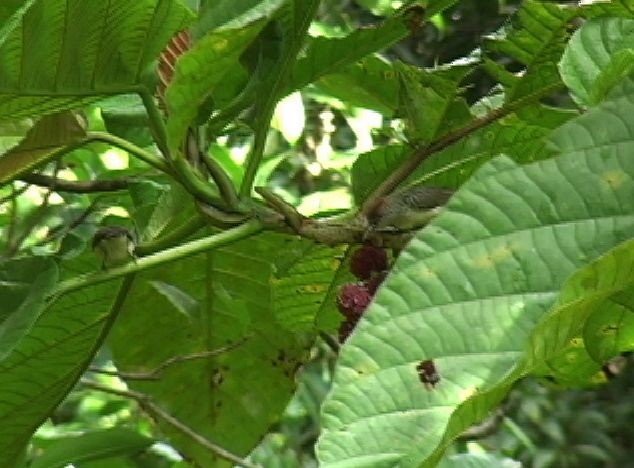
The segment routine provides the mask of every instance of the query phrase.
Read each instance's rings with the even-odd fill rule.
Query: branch
[[[174,356],[164,361],[151,371],[147,372],[130,372],[112,371],[96,368],[89,368],[89,372],[93,372],[118,377],[127,380],[159,380],[167,368],[178,363],[201,359],[204,359],[222,354],[232,350],[243,344],[249,338],[244,338],[236,343],[213,350],[194,353],[187,355],[180,355]]]
[[[50,303],[63,295],[78,289],[122,277],[167,263],[189,256],[232,243],[250,236],[262,231],[261,223],[254,221],[250,221],[238,227],[224,231],[218,234],[189,242],[137,260],[122,266],[110,269],[82,275],[60,282],[57,287],[46,299]]]
[[[88,217],[95,211],[100,201],[100,197],[96,197],[82,213],[69,223],[70,222],[65,222],[50,229],[48,235],[43,239],[37,242],[35,245],[40,246],[52,241],[57,237],[58,239],[73,229],[85,222]]]
[[[167,249],[177,244],[195,233],[206,225],[205,219],[201,216],[197,214],[196,215],[188,219],[185,223],[181,224],[172,231],[165,235],[139,244],[135,249],[135,254],[142,257]]]
[[[129,153],[150,165],[162,171],[163,172],[171,175],[173,172],[167,163],[166,160],[155,154],[141,148],[126,140],[106,132],[87,132],[86,142],[99,141],[106,143],[119,148]]]
[[[212,442],[189,427],[154,403],[149,395],[130,390],[122,390],[109,387],[87,379],[81,379],[80,384],[87,388],[122,397],[131,399],[137,402],[140,407],[150,415],[162,420],[195,441],[219,457],[246,468],[257,468],[257,466],[249,462],[230,452],[226,449]]]
[[[171,155],[168,144],[167,130],[162,116],[155,102],[152,94],[146,88],[140,88],[138,92],[142,100],[148,116],[150,124],[150,129],[153,135],[157,145],[162,154],[167,160],[171,160]]]
[[[32,173],[20,177],[20,180],[29,184],[52,188],[56,191],[78,193],[110,192],[113,191],[126,190],[129,186],[131,179],[127,178],[106,180],[80,181],[73,181],[53,178],[55,177],[38,173]]]
[[[526,96],[493,111],[483,117],[474,120],[466,125],[443,136],[419,150],[404,162],[382,182],[366,200],[359,211],[366,216],[373,212],[382,198],[392,192],[422,163],[432,155],[446,148],[479,129],[514,112],[524,106],[539,100],[551,94],[562,86],[557,84],[545,88],[533,94]]]
[[[224,170],[213,157],[204,151],[201,154],[202,160],[218,188],[223,199],[230,209],[238,210],[239,201],[238,198],[237,193],[231,180]]]
[[[14,200],[25,192],[29,189],[29,185],[25,185],[16,190],[15,187],[12,187],[12,192],[8,195],[1,198],[0,199],[0,205],[2,205],[8,202],[8,201],[12,201]]]

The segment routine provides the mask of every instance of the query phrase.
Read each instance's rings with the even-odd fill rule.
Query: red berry
[[[351,258],[350,269],[353,274],[358,278],[363,280],[371,278],[374,273],[382,272],[388,268],[388,259],[386,251],[384,249],[370,245],[365,245],[355,251]]]
[[[341,289],[338,296],[338,306],[339,310],[346,318],[357,320],[363,313],[372,300],[372,296],[365,284],[345,284]]]

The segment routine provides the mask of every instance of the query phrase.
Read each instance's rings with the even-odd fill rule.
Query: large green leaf
[[[112,0],[108,2],[87,2],[79,0],[47,0],[35,2],[21,18],[0,47],[0,117],[4,119],[43,114],[76,107],[102,96],[136,91],[142,81],[142,75],[173,34],[186,26],[191,14],[180,2],[169,0]]]
[[[213,350],[227,345],[241,343],[233,349],[220,355],[181,363],[168,369],[158,381],[146,382],[127,381],[132,388],[152,395],[156,402],[198,433],[239,455],[246,455],[281,415],[295,388],[294,375],[304,359],[314,333],[312,322],[328,292],[337,262],[333,249],[315,246],[312,242],[274,234],[264,234],[211,253],[181,260],[170,265],[140,274],[126,302],[110,340],[117,368],[127,371],[149,371],[168,358]],[[204,466],[214,466],[217,461],[206,449],[164,424],[163,429],[178,449]]]
[[[116,289],[111,282],[81,290],[60,298],[43,311],[14,349],[0,363],[0,465],[11,467],[35,430],[67,394],[90,361],[107,326]],[[66,266],[65,277],[98,266],[97,258],[75,260]]]
[[[601,101],[613,86],[617,84],[634,69],[634,19],[610,18],[600,18],[586,22],[572,37],[559,64],[562,78],[565,84],[569,87],[577,101],[585,105],[593,105]]]
[[[482,418],[504,396],[512,382],[506,377],[522,364],[532,331],[555,301],[564,281],[574,272],[634,234],[634,159],[629,156],[634,149],[634,132],[631,126],[621,124],[607,131],[610,121],[629,122],[634,113],[631,81],[611,100],[557,130],[553,143],[563,154],[555,158],[519,167],[507,158],[498,158],[483,166],[452,198],[443,213],[417,235],[400,256],[392,272],[340,354],[333,390],[323,407],[323,433],[318,445],[318,455],[324,466],[430,466],[437,461],[448,443],[473,423]],[[425,359],[433,359],[441,379],[433,391],[423,386],[415,368]]]

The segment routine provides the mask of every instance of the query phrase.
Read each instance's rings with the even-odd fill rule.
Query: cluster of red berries
[[[388,255],[384,249],[370,245],[364,245],[352,254],[350,265],[350,270],[360,281],[355,283],[345,284],[338,293],[338,308],[345,318],[339,329],[339,340],[342,344],[352,331],[370,303],[376,291],[386,276],[389,268]]]

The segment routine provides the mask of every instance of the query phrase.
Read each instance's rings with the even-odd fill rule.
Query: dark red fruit
[[[355,251],[351,257],[350,270],[357,278],[364,280],[371,278],[374,273],[382,272],[388,268],[388,259],[386,251],[384,249],[370,245],[365,245]]]
[[[341,289],[338,296],[338,310],[348,319],[357,320],[363,313],[372,300],[372,295],[365,284],[353,284],[345,284]]]

